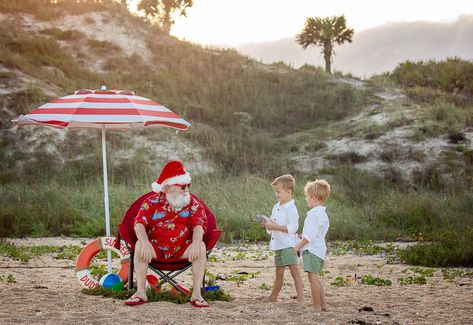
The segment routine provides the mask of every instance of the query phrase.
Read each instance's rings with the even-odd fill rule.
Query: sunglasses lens
[[[190,188],[190,185],[192,184],[185,184],[187,185],[182,185],[181,188],[183,190],[187,189],[185,188]]]

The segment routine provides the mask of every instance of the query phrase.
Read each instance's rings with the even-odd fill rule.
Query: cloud
[[[349,72],[362,77],[389,71],[396,67],[398,63],[408,60],[425,60],[434,59],[439,60],[455,56],[468,60],[473,60],[473,15],[462,15],[454,23],[440,23],[428,22],[392,23],[378,27],[365,30],[355,33],[353,42],[335,48],[336,53],[332,65],[333,69],[345,72]],[[306,63],[324,67],[323,58],[318,47],[311,47],[305,50],[294,41],[295,37],[270,42],[236,45],[237,50],[266,63],[283,61],[297,68]]]

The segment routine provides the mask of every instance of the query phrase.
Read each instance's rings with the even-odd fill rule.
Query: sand
[[[458,277],[451,281],[444,280],[439,269],[435,269],[435,276],[427,278],[427,285],[399,285],[396,279],[414,274],[401,272],[411,266],[400,264],[386,264],[386,257],[381,255],[362,256],[348,255],[327,257],[325,269],[329,272],[321,279],[327,294],[329,312],[315,313],[310,303],[311,299],[308,279],[303,273],[305,304],[300,308],[292,297],[295,291],[289,271],[286,271],[286,281],[277,303],[265,303],[258,300],[271,292],[259,287],[263,284],[272,286],[274,271],[272,259],[266,245],[245,245],[239,248],[235,245],[218,245],[212,254],[218,261],[208,262],[208,270],[224,278],[241,271],[250,273],[248,279],[241,283],[225,280],[216,280],[235,299],[230,302],[210,302],[211,308],[197,309],[187,304],[180,305],[167,302],[156,302],[134,307],[125,306],[122,300],[87,295],[80,292],[81,288],[75,277],[75,261],[55,259],[51,256],[44,255],[25,264],[5,257],[0,257],[0,298],[0,324],[219,324],[473,324],[473,279],[468,277]],[[347,287],[337,287],[329,284],[338,276],[355,275],[369,274],[394,281],[392,287],[381,287],[358,284]],[[82,246],[91,239],[41,238],[33,239],[12,240],[17,245],[60,245],[72,244]],[[190,284],[190,271],[181,275],[181,282],[187,288]],[[7,275],[12,275],[16,282],[8,284]],[[259,272],[252,278],[253,272]]]

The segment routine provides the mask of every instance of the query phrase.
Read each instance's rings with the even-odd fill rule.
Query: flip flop
[[[132,299],[138,299],[138,301],[125,301],[125,305],[130,306],[141,305],[149,302],[147,301],[146,301],[142,298],[138,296],[137,297],[129,298]]]
[[[198,308],[207,308],[211,306],[204,300],[199,300],[195,299],[197,300],[190,301],[190,303],[193,307]]]

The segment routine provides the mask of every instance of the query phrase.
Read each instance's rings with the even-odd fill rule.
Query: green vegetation
[[[342,277],[336,277],[334,281],[330,283],[332,286],[343,287],[347,286],[347,281]]]
[[[334,241],[329,243],[329,248],[331,255],[339,256],[344,255],[350,252],[359,255],[370,255],[379,254],[386,251],[386,249],[380,246],[373,244],[371,240],[363,240],[359,241]]]
[[[459,269],[443,268],[442,271],[442,275],[444,280],[452,281],[453,280],[458,277],[466,277],[473,278],[473,272],[469,272],[464,270]]]
[[[54,258],[58,259],[62,259],[75,260],[80,252],[82,248],[78,246],[70,245],[60,246],[62,247],[54,246],[48,246],[44,245],[36,246],[17,246],[11,243],[9,243],[3,240],[0,240],[0,256],[8,257],[14,260],[17,260],[23,263],[27,263],[31,259],[39,257],[43,255],[52,253]]]
[[[416,273],[421,275],[425,277],[432,277],[434,274],[434,270],[430,268],[412,267],[401,271],[404,273],[412,272],[412,273],[416,274]]]
[[[272,288],[272,286],[270,285],[265,284],[267,283],[263,283],[257,288],[264,290],[271,290]]]
[[[160,290],[148,289],[147,291],[148,301],[152,302],[157,301],[166,301],[179,304],[183,304],[189,302],[189,296],[178,294],[171,290],[165,289]],[[93,289],[82,289],[82,292],[85,294],[97,296],[110,297],[116,299],[125,300],[132,296],[136,291],[136,289],[128,290],[116,291],[99,286]],[[218,289],[220,290],[206,292],[202,292],[202,296],[205,300],[210,301],[231,301],[233,298],[226,292],[222,289]]]
[[[300,229],[307,211],[302,190],[307,181],[323,177],[332,184],[333,193],[327,204],[331,224],[328,240],[354,240],[332,245],[336,254],[349,251],[359,254],[393,253],[392,247],[383,248],[368,241],[424,238],[427,242],[401,252],[400,257],[407,263],[430,266],[447,265],[471,265],[471,234],[467,231],[473,227],[473,154],[463,130],[473,125],[471,62],[453,59],[442,62],[405,62],[391,73],[373,78],[367,88],[356,88],[339,80],[343,75],[329,76],[319,68],[307,65],[296,70],[284,63],[265,65],[228,49],[210,49],[164,36],[140,18],[131,16],[117,3],[111,0],[58,1],[12,0],[0,2],[0,12],[8,14],[30,14],[40,20],[50,21],[65,15],[107,10],[107,17],[128,25],[128,29],[141,31],[149,50],[149,57],[127,54],[114,43],[98,40],[72,29],[49,28],[37,31],[27,31],[6,19],[0,28],[0,64],[11,71],[0,73],[0,81],[17,81],[17,73],[33,78],[30,86],[0,96],[5,108],[0,114],[0,237],[47,236],[59,235],[93,237],[104,235],[103,199],[100,134],[92,131],[59,132],[42,127],[10,129],[10,119],[50,100],[53,94],[65,95],[82,88],[97,88],[104,83],[111,88],[135,90],[136,94],[158,100],[192,122],[193,126],[178,136],[162,130],[111,132],[107,135],[112,230],[116,228],[129,205],[148,189],[166,158],[159,158],[148,147],[137,148],[136,137],[142,137],[155,144],[179,137],[203,149],[202,160],[210,163],[216,172],[206,176],[193,175],[193,192],[206,201],[216,214],[224,243],[239,240],[268,240],[267,233],[252,219],[257,212],[269,214],[276,199],[269,184],[274,177],[284,173],[293,173],[297,180],[295,200],[301,217]],[[403,181],[394,169],[383,177],[352,168],[352,164],[371,159],[357,152],[333,156],[330,165],[316,174],[298,173],[292,157],[302,150],[315,154],[326,146],[324,134],[298,135],[314,130],[325,134],[338,121],[357,114],[364,105],[377,103],[372,94],[374,88],[401,85],[410,96],[406,104],[421,107],[416,112],[422,120],[412,138],[420,140],[447,135],[456,152],[446,152],[443,158],[453,167],[442,167],[432,163],[417,171],[411,180]],[[342,125],[331,136],[360,135],[369,140],[381,136],[384,128],[368,125],[355,129]],[[10,246],[2,244],[6,255],[26,262],[33,253],[16,251]],[[387,163],[396,161],[399,155],[395,148],[386,148],[382,158]],[[408,125],[412,118],[402,115],[390,122],[389,127]],[[267,258],[239,251],[232,258]],[[75,255],[72,247],[63,251],[64,257]],[[427,159],[422,154],[413,152],[418,162]],[[89,16],[83,23],[94,25],[95,18]],[[135,149],[129,157],[122,153]]]
[[[392,281],[389,279],[383,279],[378,277],[374,277],[371,275],[364,275],[366,276],[362,276],[361,281],[362,284],[372,285],[379,286],[390,286],[392,285]]]
[[[462,266],[469,267],[473,266],[473,250],[471,245],[473,238],[473,228],[469,227],[462,231],[447,231],[440,233],[433,238],[432,242],[417,245],[409,247],[404,250],[400,250],[398,254],[403,262],[410,264],[432,267],[445,267]]]
[[[0,275],[0,282],[4,282],[6,279],[7,284],[16,283],[16,280],[13,274],[9,274],[5,277],[4,275]]]
[[[398,278],[398,281],[401,286],[406,285],[416,284],[417,285],[423,285],[427,283],[426,278],[423,276],[409,276],[404,278],[402,277]]]
[[[382,253],[387,251],[367,240],[392,240],[400,238],[415,239],[420,232],[428,240],[436,234],[448,229],[460,232],[468,226],[473,227],[473,218],[469,212],[473,207],[473,197],[467,193],[446,193],[424,188],[420,190],[403,185],[398,188],[383,180],[367,173],[340,167],[328,178],[334,189],[333,193],[327,204],[331,222],[331,228],[328,234],[329,240],[359,240],[355,242],[334,244],[333,251],[350,250],[360,253]],[[104,234],[103,199],[101,179],[76,181],[75,189],[68,185],[67,174],[63,180],[60,175],[45,182],[27,185],[21,184],[6,184],[0,188],[1,220],[1,236],[42,236],[65,235],[83,237],[96,237]],[[239,239],[252,240],[267,240],[268,236],[261,226],[252,220],[257,213],[269,214],[275,201],[269,180],[249,175],[235,177],[203,176],[193,178],[193,192],[207,202],[214,212],[222,232],[222,242],[231,242]],[[137,184],[125,184],[121,181],[110,183],[111,221],[113,230],[117,226],[129,205],[143,193],[148,191],[148,183],[144,175],[139,174]],[[295,199],[301,216],[300,225],[301,231],[307,209],[303,195],[303,186],[305,182],[301,177],[297,185]],[[30,222],[31,218],[35,218],[35,223]]]
[[[429,88],[433,90],[438,90],[442,92],[456,94],[463,94],[469,96],[473,96],[473,62],[462,60],[458,58],[450,58],[446,60],[438,62],[434,60],[415,62],[407,61],[398,65],[392,73],[392,77],[402,86],[408,88],[420,87],[425,88]]]

